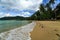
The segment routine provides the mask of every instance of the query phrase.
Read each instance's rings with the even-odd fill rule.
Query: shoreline
[[[18,28],[12,29],[12,30],[1,33],[0,34],[0,39],[3,40],[13,40],[11,39],[18,40],[31,40],[30,34],[31,35],[30,33],[33,29],[35,26],[35,22],[33,20],[33,22],[26,25],[22,26]]]

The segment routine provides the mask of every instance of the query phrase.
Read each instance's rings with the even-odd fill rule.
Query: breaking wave
[[[31,34],[30,33],[33,29],[35,25],[35,22],[33,22],[31,23],[21,27],[10,30],[6,32],[0,33],[0,40],[31,40],[30,36]]]

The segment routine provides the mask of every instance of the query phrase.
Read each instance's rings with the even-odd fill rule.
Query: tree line
[[[30,19],[35,20],[56,20],[60,19],[60,3],[56,6],[57,7],[53,9],[51,6],[52,5],[56,4],[55,3],[54,1],[56,0],[51,0],[45,5],[42,3],[39,8],[39,10],[34,13],[31,17]]]

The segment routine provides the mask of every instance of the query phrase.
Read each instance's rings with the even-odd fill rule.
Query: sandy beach
[[[0,40],[60,40],[60,21],[35,21],[31,23],[18,28],[14,29],[11,30],[6,32],[0,33]]]
[[[36,25],[32,32],[31,33],[31,40],[60,40],[60,21],[36,21]]]

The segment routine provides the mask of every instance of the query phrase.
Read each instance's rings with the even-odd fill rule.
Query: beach
[[[4,32],[0,33],[0,40],[60,40],[60,21],[33,21],[33,22],[28,24],[14,29]]]
[[[36,21],[36,25],[31,33],[31,40],[60,40],[60,21]]]

